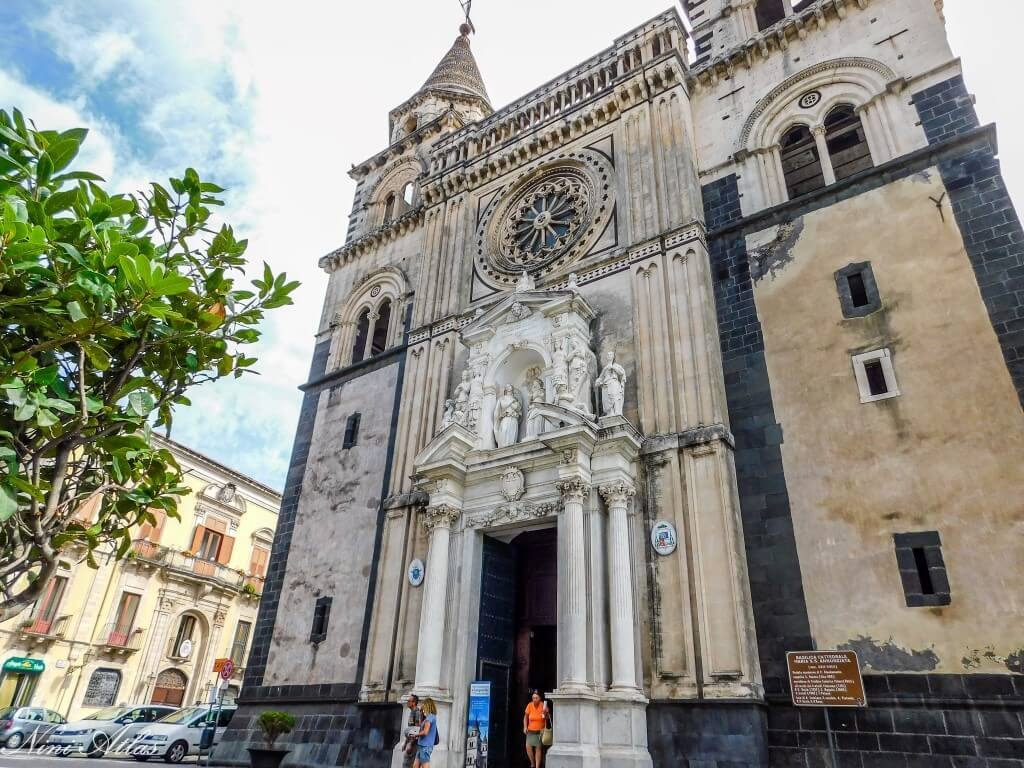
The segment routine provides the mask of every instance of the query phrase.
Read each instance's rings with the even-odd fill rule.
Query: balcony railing
[[[24,622],[20,628],[21,632],[26,635],[30,635],[42,639],[55,639],[63,637],[70,619],[70,615],[62,615],[57,617],[48,619],[40,616],[33,617]]]
[[[164,567],[172,569],[178,573],[192,575],[204,581],[213,580],[225,586],[241,590],[247,579],[244,573],[217,562],[204,559],[144,540],[136,540],[133,544],[133,550],[137,559],[159,564]],[[257,589],[262,591],[262,584]]]
[[[110,649],[125,652],[133,652],[141,649],[141,637],[144,629],[116,623],[109,623],[104,628],[101,638],[101,643]]]

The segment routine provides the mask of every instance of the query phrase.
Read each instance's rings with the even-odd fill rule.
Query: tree
[[[267,310],[286,305],[298,284],[264,266],[262,276],[243,286],[247,241],[238,239],[229,225],[214,227],[211,211],[223,189],[201,179],[195,170],[130,195],[106,192],[98,175],[70,167],[88,133],[84,128],[65,131],[38,130],[17,111],[0,113],[0,371],[0,621],[13,617],[39,596],[55,569],[60,551],[82,552],[93,568],[98,548],[123,557],[131,547],[131,530],[143,522],[155,523],[153,509],[177,517],[178,498],[188,493],[173,455],[150,442],[151,428],[170,429],[175,406],[188,406],[188,390],[223,377],[250,374],[257,359],[244,352],[261,337],[258,327]],[[99,510],[87,518],[81,512],[88,501]]]

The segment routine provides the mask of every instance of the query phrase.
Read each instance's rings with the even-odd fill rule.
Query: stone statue
[[[455,402],[455,421],[463,426],[467,426],[467,421],[469,410],[469,403],[471,386],[470,379],[470,373],[467,369],[462,372],[460,383],[456,387],[453,395]]]
[[[573,342],[567,357],[568,369],[568,398],[574,408],[588,414],[591,412],[590,403],[590,395],[592,375],[589,350],[584,349],[578,342]]]
[[[479,423],[484,394],[483,387],[483,372],[478,368],[473,373],[470,386],[467,410],[467,427],[472,430],[476,430]]]
[[[496,403],[494,415],[494,436],[498,447],[505,447],[518,443],[520,419],[522,415],[522,407],[514,388],[510,385],[506,385]]]
[[[536,286],[535,280],[531,277],[527,271],[524,269],[516,285],[516,292],[523,292],[535,290]]]
[[[546,395],[544,383],[541,377],[541,370],[536,367],[528,369],[526,382],[529,399],[528,426],[528,435],[535,436],[542,434],[545,420],[543,415],[535,414],[533,406],[546,403]]]
[[[601,389],[601,408],[603,416],[621,416],[623,411],[625,381],[626,377],[624,368],[615,362],[615,356],[614,351],[608,350],[603,356],[604,367],[595,383]]]
[[[560,342],[553,340],[552,362],[553,382],[556,404],[572,399],[568,392],[569,386],[568,353],[568,339],[564,339]]]
[[[445,429],[455,422],[455,403],[454,399],[448,398],[445,402],[441,426],[441,430]]]

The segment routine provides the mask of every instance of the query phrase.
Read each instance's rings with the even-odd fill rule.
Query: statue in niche
[[[541,370],[537,367],[533,367],[528,370],[526,383],[529,399],[530,408],[528,412],[529,421],[528,426],[528,435],[535,436],[542,434],[545,418],[539,414],[535,414],[533,406],[547,403],[544,383],[541,377]]]
[[[573,341],[567,355],[568,373],[568,399],[574,408],[588,414],[591,412],[590,403],[590,395],[592,375],[590,352],[577,342]]]
[[[507,385],[503,388],[501,396],[497,400],[494,413],[494,436],[498,447],[506,447],[518,443],[520,419],[522,415],[522,406],[514,389],[511,385]]]
[[[473,371],[468,398],[467,413],[467,427],[472,430],[476,429],[479,423],[484,394],[483,387],[483,372],[478,368]]]
[[[534,280],[525,269],[516,284],[516,292],[523,292],[535,290],[536,286],[535,280]]]
[[[604,367],[595,383],[601,389],[601,408],[603,416],[621,416],[623,411],[624,395],[626,376],[624,368],[615,362],[615,351],[609,350],[603,356]]]

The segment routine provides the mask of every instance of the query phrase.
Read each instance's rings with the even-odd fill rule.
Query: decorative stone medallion
[[[414,587],[418,587],[422,585],[425,575],[425,567],[423,561],[417,557],[409,564],[408,575],[409,583]]]
[[[604,156],[587,149],[559,154],[555,160],[525,175],[488,207],[478,231],[476,260],[479,274],[494,286],[508,289],[515,285],[524,271],[543,276],[578,259],[601,233],[611,214],[611,192],[612,166]]]
[[[676,530],[671,522],[662,520],[656,522],[652,528],[651,537],[651,544],[656,553],[662,556],[666,556],[672,554],[675,550],[677,546],[677,535]]]
[[[822,96],[820,92],[816,90],[804,93],[799,99],[798,102],[799,107],[806,109],[816,106],[821,100]]]
[[[514,466],[507,469],[501,476],[501,488],[500,492],[502,496],[506,501],[513,502],[519,501],[525,493],[525,477],[521,470]]]

